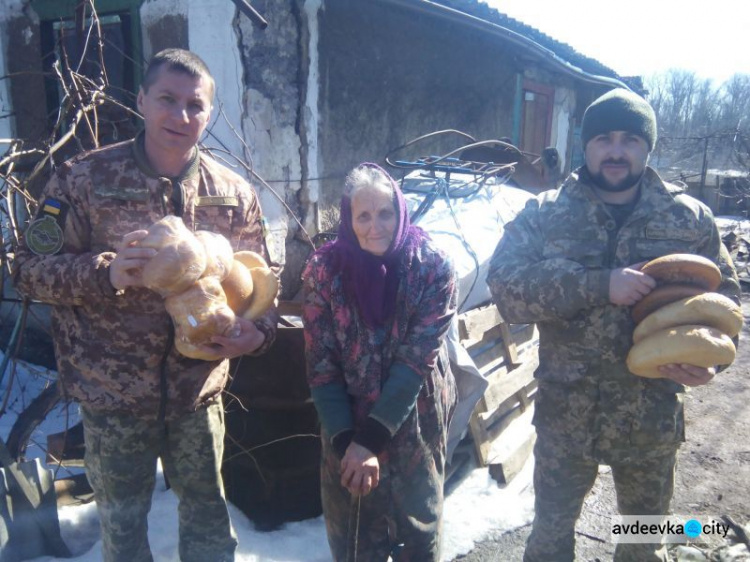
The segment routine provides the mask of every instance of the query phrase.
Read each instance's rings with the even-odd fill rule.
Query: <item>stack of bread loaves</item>
[[[165,306],[175,325],[175,345],[178,351],[187,357],[206,360],[218,360],[221,355],[207,351],[203,346],[210,346],[212,336],[236,337],[241,331],[236,315],[253,321],[271,307],[278,294],[278,280],[261,256],[253,252],[243,251],[234,253],[228,240],[221,235],[206,231],[191,232],[179,217],[168,216],[149,227],[147,236],[138,241],[138,245],[155,249],[157,253],[143,268],[142,277],[145,286],[157,292],[165,298]]]
[[[659,366],[674,363],[709,367],[732,364],[736,351],[732,338],[738,334],[742,326],[743,319],[740,307],[727,297],[715,292],[721,283],[721,273],[717,266],[707,258],[691,254],[671,254],[653,260],[645,264],[640,270],[657,280],[657,287],[632,308],[632,316],[637,325],[633,335],[633,345],[627,358],[628,370],[637,375],[650,378],[661,378]]]

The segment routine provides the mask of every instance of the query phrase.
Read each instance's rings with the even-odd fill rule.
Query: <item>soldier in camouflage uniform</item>
[[[708,257],[720,267],[723,278],[719,291],[739,303],[739,283],[730,258],[723,244],[709,208],[664,182],[646,163],[656,138],[655,115],[646,101],[629,91],[617,88],[594,101],[585,112],[582,127],[586,163],[557,189],[535,197],[506,229],[491,261],[488,283],[503,318],[512,323],[537,323],[540,335],[540,363],[535,375],[539,383],[534,420],[538,438],[535,447],[535,517],[524,558],[526,562],[572,561],[574,557],[574,530],[585,496],[596,480],[599,463],[611,466],[621,515],[659,515],[668,513],[673,490],[675,455],[684,437],[682,394],[686,387],[708,383],[716,371],[688,365],[663,365],[661,379],[640,378],[629,373],[624,361],[632,343],[633,323],[630,308],[655,287],[655,280],[638,270],[645,261],[671,253],[692,253]],[[643,562],[666,559],[665,548],[657,544],[618,544],[615,555],[616,561]]]
[[[308,380],[322,427],[322,498],[329,543],[335,561],[356,560],[363,562],[384,562],[390,558],[399,562],[439,562],[444,472],[448,426],[456,403],[456,388],[443,343],[456,309],[456,278],[451,264],[420,228],[410,226],[404,197],[388,173],[373,164],[363,164],[348,176],[341,211],[341,222],[337,240],[316,251],[303,275],[305,300],[303,312]]]
[[[185,358],[175,350],[173,325],[160,295],[143,287],[139,271],[155,250],[136,246],[148,226],[167,215],[180,215],[188,228],[214,231],[228,238],[235,250],[252,250],[266,255],[261,211],[256,193],[245,180],[198,151],[197,144],[211,114],[214,83],[203,61],[188,51],[172,49],[156,54],[148,67],[137,103],[144,117],[145,129],[136,139],[78,156],[60,166],[45,188],[39,213],[29,226],[17,258],[16,287],[25,295],[52,305],[52,328],[63,396],[80,402],[85,435],[87,475],[94,490],[101,522],[105,562],[144,562],[152,560],[147,535],[147,520],[159,457],[179,501],[179,555],[182,562],[233,561],[237,542],[229,518],[221,476],[224,428],[221,393],[228,379],[228,360],[204,361]],[[276,316],[274,310],[254,322],[238,319],[242,332],[235,338],[215,338],[214,345],[225,358],[266,351],[275,338]]]

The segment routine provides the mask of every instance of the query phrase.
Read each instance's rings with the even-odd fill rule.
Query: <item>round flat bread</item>
[[[634,306],[631,311],[631,315],[634,321],[638,324],[655,311],[668,304],[686,298],[702,294],[706,292],[704,289],[693,285],[679,284],[669,284],[657,287],[653,290]]]
[[[675,283],[699,286],[707,291],[715,291],[721,283],[721,273],[717,265],[710,260],[702,256],[691,254],[681,254],[677,253],[660,257],[650,261],[641,268],[642,272],[652,277],[660,284],[666,284]]]
[[[727,297],[718,293],[708,292],[697,296],[685,298],[663,306],[645,318],[636,328],[633,335],[633,342],[637,343],[662,329],[689,324],[698,324],[712,327],[731,337],[736,336],[741,330],[743,323],[743,317],[740,307],[733,301]]]
[[[627,365],[630,372],[636,375],[649,378],[659,378],[663,376],[658,368],[667,364],[688,364],[707,368],[719,365],[727,365],[733,363],[736,353],[736,349],[730,337],[713,328],[700,325],[684,325],[655,332],[632,347],[627,358]]]

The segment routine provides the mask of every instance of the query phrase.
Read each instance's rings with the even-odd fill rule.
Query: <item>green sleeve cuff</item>
[[[323,429],[328,436],[334,437],[346,430],[352,430],[354,426],[350,400],[343,383],[331,383],[311,388],[311,395],[318,414],[319,420]]]
[[[389,376],[382,389],[381,394],[370,412],[370,416],[387,428],[393,437],[414,408],[423,383],[422,377],[405,364],[396,362],[392,365],[389,372]]]

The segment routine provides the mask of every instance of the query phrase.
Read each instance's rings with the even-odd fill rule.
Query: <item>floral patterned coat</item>
[[[303,313],[308,381],[311,387],[335,383],[344,383],[350,399],[356,431],[361,427],[379,396],[392,364],[400,361],[425,379],[415,407],[382,455],[386,459],[395,447],[444,457],[448,424],[456,401],[456,387],[445,353],[441,353],[444,338],[456,311],[456,278],[452,265],[430,240],[424,240],[414,253],[400,264],[400,278],[395,317],[386,324],[385,330],[375,330],[365,325],[358,312],[356,304],[349,301],[344,291],[341,274],[332,274],[331,254],[317,253],[309,262],[303,275],[305,298]]]

